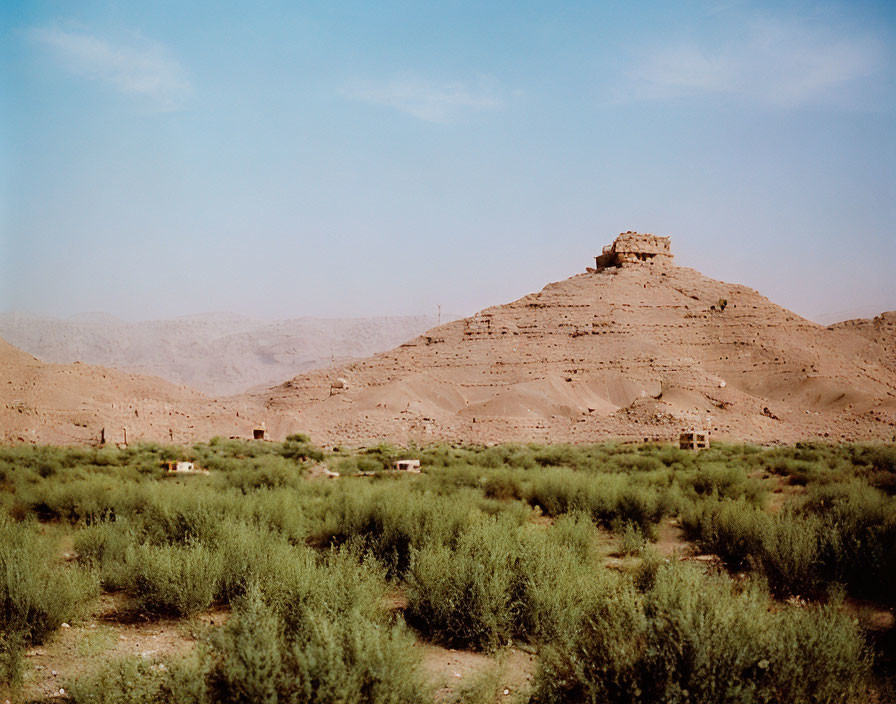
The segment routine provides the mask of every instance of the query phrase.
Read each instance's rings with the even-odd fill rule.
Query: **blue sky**
[[[420,3],[6,2],[0,12],[2,22],[0,116],[0,309],[60,315],[103,310],[132,320],[223,310],[272,317],[407,314],[445,310],[464,314],[504,302],[581,271],[617,233],[628,229],[671,235],[678,262],[713,277],[748,285],[803,315],[896,309],[896,7],[893,3],[609,2]]]

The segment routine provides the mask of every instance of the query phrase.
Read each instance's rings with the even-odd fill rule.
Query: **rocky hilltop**
[[[872,353],[879,351],[881,355],[875,359],[881,365],[896,373],[896,311],[889,311],[870,319],[857,319],[841,322],[830,326],[831,330],[836,330],[859,334],[874,344],[868,350]]]
[[[687,426],[710,427],[717,437],[768,442],[813,438],[837,440],[893,439],[896,434],[896,371],[893,366],[892,313],[878,319],[824,327],[802,318],[744,286],[716,281],[674,264],[668,239],[628,232],[596,257],[596,267],[518,300],[436,328],[396,348],[366,360],[299,376],[269,392],[265,402],[272,413],[298,414],[299,424],[322,442],[444,439],[485,442],[508,440],[592,441],[609,437],[670,439]]]

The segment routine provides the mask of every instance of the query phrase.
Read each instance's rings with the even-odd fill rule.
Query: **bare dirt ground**
[[[164,619],[150,620],[133,618],[124,599],[118,594],[104,594],[98,601],[92,614],[82,621],[60,629],[54,637],[42,646],[30,649],[25,656],[28,665],[22,701],[44,701],[64,696],[65,683],[96,670],[103,663],[123,657],[140,657],[157,665],[169,658],[185,654],[195,647],[198,635],[210,627],[219,626],[226,622],[228,612],[224,610],[213,610],[189,620]]]
[[[493,693],[495,701],[526,702],[531,694],[537,663],[535,655],[527,651],[514,647],[507,648],[493,655],[444,648],[422,642],[419,646],[423,652],[423,667],[428,680],[435,689],[435,702],[463,702],[472,691]]]

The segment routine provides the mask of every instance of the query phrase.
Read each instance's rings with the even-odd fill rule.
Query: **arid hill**
[[[143,440],[181,443],[208,439],[215,435],[251,437],[254,424],[269,421],[273,432],[282,432],[275,419],[269,419],[264,410],[247,399],[214,400],[186,387],[174,385],[159,378],[129,374],[114,370],[77,363],[69,365],[46,364],[0,339],[0,441],[64,444],[93,444],[98,442],[103,428],[108,442],[123,442],[126,428],[129,441]]]
[[[896,374],[896,310],[882,314],[872,319],[857,319],[841,322],[830,326],[831,329],[856,333],[874,343],[874,347],[868,348],[873,352],[879,349],[880,357],[876,360]]]
[[[397,441],[443,439],[488,442],[503,440],[588,441],[611,437],[671,439],[687,426],[710,427],[718,437],[769,442],[808,438],[892,440],[896,434],[896,371],[893,364],[893,314],[824,328],[783,309],[748,287],[711,280],[694,270],[673,265],[667,239],[626,232],[597,259],[597,267],[513,302],[437,328],[389,352],[329,370],[304,374],[272,390],[266,402],[271,413],[299,413],[299,424],[321,442],[366,442],[387,438]]]
[[[321,444],[449,440],[470,442],[523,441],[593,441],[610,438],[672,440],[685,428],[709,428],[719,438],[768,442],[826,438],[830,440],[896,439],[896,313],[824,327],[793,314],[746,287],[716,281],[673,264],[668,239],[625,233],[598,257],[594,268],[520,299],[441,326],[375,357],[303,374],[280,386],[237,397],[215,399],[161,379],[81,364],[47,364],[0,340],[0,442],[94,443],[104,427],[107,441],[138,440],[192,442],[218,435],[248,437],[255,426],[265,422],[269,436],[277,440],[292,432],[305,431]]]
[[[77,361],[111,367],[132,373],[153,375],[217,396],[241,393],[251,388],[279,383],[301,372],[345,362],[387,350],[423,332],[437,323],[435,315],[339,319],[305,318],[265,321],[228,313],[214,313],[181,317],[176,319],[127,322],[106,314],[87,314],[61,319],[7,313],[0,315],[0,337],[46,362],[67,364]]]

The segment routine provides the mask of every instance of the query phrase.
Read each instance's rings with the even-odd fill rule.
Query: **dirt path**
[[[120,658],[136,656],[154,662],[189,652],[195,645],[199,634],[209,627],[218,626],[226,622],[228,612],[224,610],[211,610],[192,619],[130,620],[124,600],[120,595],[101,595],[93,614],[81,622],[62,628],[43,645],[29,650],[26,654],[26,674],[21,698],[17,701],[32,702],[56,699],[64,697],[66,684],[96,669],[106,662]]]

